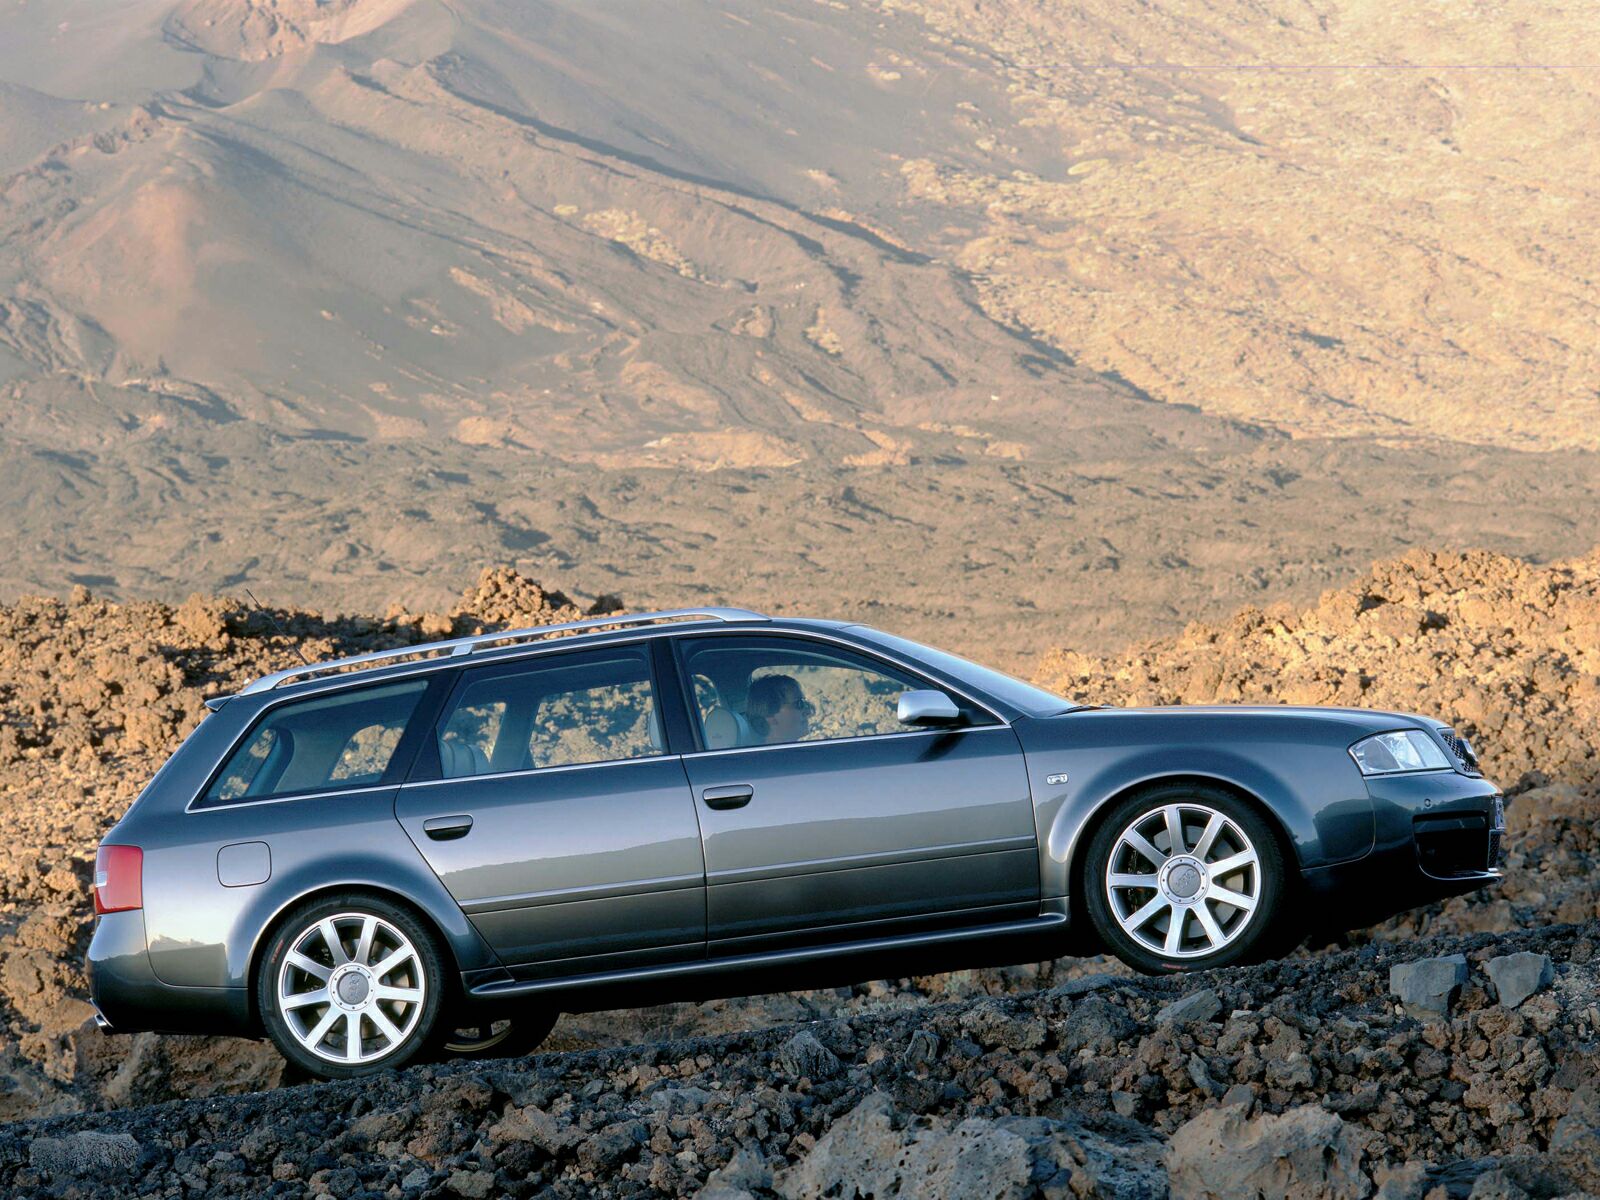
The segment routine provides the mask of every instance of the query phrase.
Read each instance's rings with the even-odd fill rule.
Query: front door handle
[[[721,810],[733,809],[742,807],[750,801],[754,794],[752,785],[726,785],[706,788],[701,793],[703,801],[711,808]]]
[[[470,832],[474,819],[469,815],[462,814],[430,818],[423,822],[423,830],[429,838],[441,841],[459,838]]]

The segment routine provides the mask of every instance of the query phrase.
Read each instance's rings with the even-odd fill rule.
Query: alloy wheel
[[[291,1035],[304,1049],[324,1060],[346,1066],[370,1065],[394,1053],[415,1029],[427,999],[428,983],[419,952],[408,936],[392,922],[370,913],[342,912],[313,921],[294,937],[279,969],[276,992],[278,1011]]]
[[[1240,939],[1261,904],[1262,872],[1258,851],[1238,822],[1214,808],[1196,802],[1178,802],[1150,809],[1129,822],[1114,842],[1106,867],[1104,884],[1111,914],[1125,934],[1146,950],[1167,959],[1198,958],[1213,955]]]

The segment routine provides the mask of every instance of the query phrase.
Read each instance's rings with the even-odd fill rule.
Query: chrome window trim
[[[611,766],[621,766],[681,759],[682,755],[676,755],[664,752],[598,761],[557,765],[421,780],[409,780],[397,785],[401,789],[421,788],[483,780],[514,778],[533,775],[546,775]]]
[[[237,800],[207,804],[200,804],[201,795],[191,800],[184,810],[185,814],[192,814],[230,811],[245,807],[377,792],[396,791],[401,784],[377,784],[345,788],[309,790],[275,796]]]
[[[914,737],[947,736],[992,731],[1010,727],[1001,724],[947,728],[923,728],[877,734],[866,734],[737,747],[686,751],[682,758],[698,758],[715,755],[737,755],[760,751],[772,751]]]

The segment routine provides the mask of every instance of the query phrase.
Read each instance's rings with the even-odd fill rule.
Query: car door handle
[[[748,803],[754,795],[753,787],[749,785],[724,785],[704,789],[701,793],[703,801],[711,808],[721,810],[733,809],[741,807]]]
[[[423,821],[423,830],[429,838],[442,841],[460,838],[469,832],[473,823],[473,817],[464,814],[431,818]]]

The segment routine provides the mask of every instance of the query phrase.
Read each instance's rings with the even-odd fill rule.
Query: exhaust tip
[[[111,1022],[99,1011],[95,1009],[94,1016],[94,1021],[96,1026],[100,1031],[108,1033],[113,1032]]]

